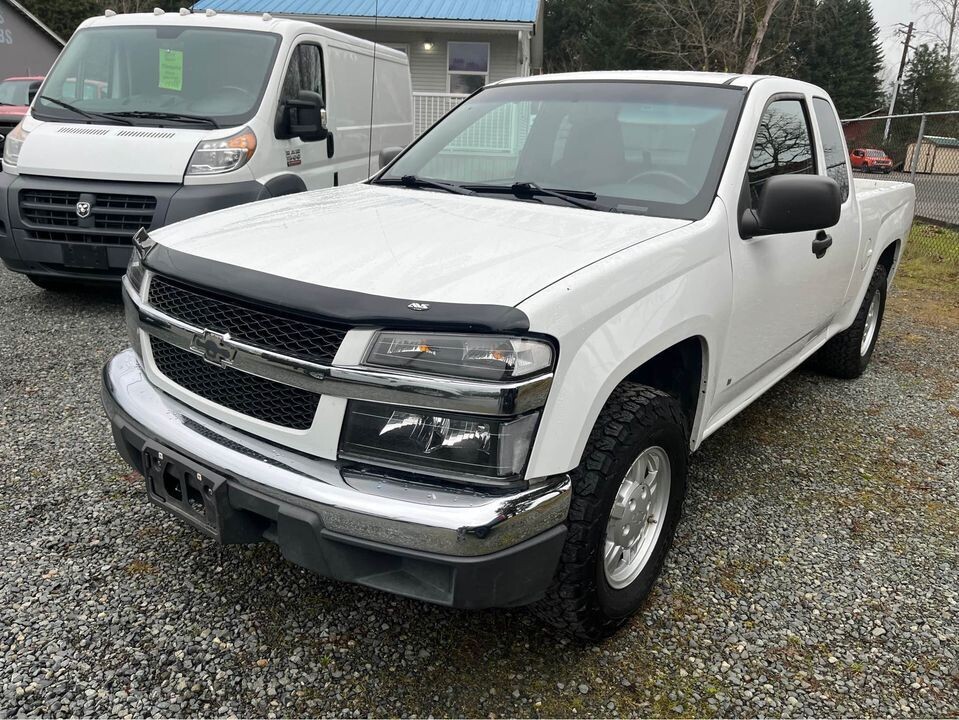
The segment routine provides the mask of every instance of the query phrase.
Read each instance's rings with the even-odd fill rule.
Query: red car
[[[867,172],[881,172],[886,174],[892,171],[893,167],[893,162],[882,149],[854,149],[850,155],[852,167]]]
[[[26,113],[34,96],[39,89],[44,79],[43,75],[33,77],[11,77],[0,82],[0,135],[6,136],[20,121]],[[0,147],[2,147],[2,140],[0,140]]]

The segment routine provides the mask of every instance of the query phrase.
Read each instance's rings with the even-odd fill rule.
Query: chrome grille
[[[196,327],[229,334],[234,340],[282,354],[315,362],[328,363],[332,361],[346,334],[346,329],[328,327],[316,322],[285,315],[271,309],[259,308],[249,303],[235,300],[161,276],[154,276],[150,282],[149,302],[158,311]]]
[[[273,424],[299,430],[305,430],[311,427],[320,398],[318,394],[232,369],[211,364],[198,355],[155,338],[151,338],[151,350],[157,370],[172,382],[212,402],[248,416]]]

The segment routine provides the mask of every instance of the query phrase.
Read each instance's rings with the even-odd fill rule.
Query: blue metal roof
[[[211,8],[219,12],[260,13],[266,12],[283,15],[299,15],[373,17],[377,14],[381,18],[490,21],[511,22],[535,22],[540,0],[200,0],[194,4],[193,9],[199,11]]]

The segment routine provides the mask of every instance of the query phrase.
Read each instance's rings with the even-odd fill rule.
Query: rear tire
[[[823,373],[846,379],[854,379],[862,375],[869,363],[879,336],[887,296],[887,273],[885,267],[880,265],[875,269],[866,293],[855,320],[849,328],[830,339],[813,357],[813,365]]]
[[[580,464],[572,473],[573,497],[567,522],[568,534],[552,586],[533,610],[541,619],[569,635],[590,642],[609,636],[641,607],[659,575],[679,521],[686,490],[688,435],[680,403],[675,398],[648,386],[625,382],[613,394],[594,425]]]

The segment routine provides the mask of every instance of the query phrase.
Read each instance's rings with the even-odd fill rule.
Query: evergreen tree
[[[882,66],[882,56],[878,38],[879,32],[868,0],[822,0],[815,13],[813,30],[805,44],[800,71],[802,77],[824,88],[832,97],[842,117],[856,117],[873,111],[883,106],[879,73]]]
[[[897,102],[897,112],[904,113],[930,112],[953,109],[959,97],[956,78],[952,71],[951,64],[943,48],[938,45],[931,46],[924,44],[917,48],[907,67]]]
[[[80,23],[87,18],[102,14],[108,8],[119,12],[149,12],[156,6],[168,11],[175,10],[182,6],[189,7],[193,3],[189,0],[21,0],[23,5],[63,39],[68,40]]]

